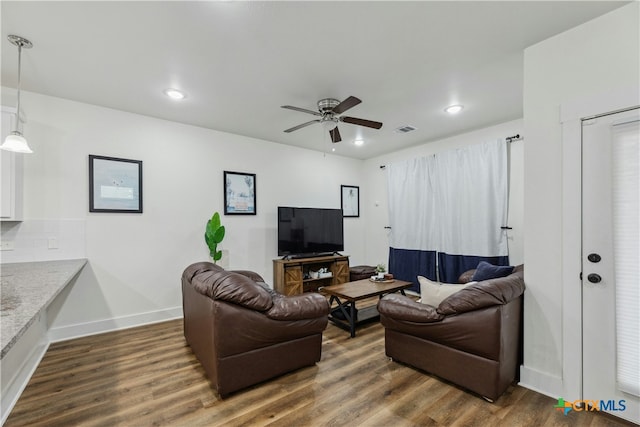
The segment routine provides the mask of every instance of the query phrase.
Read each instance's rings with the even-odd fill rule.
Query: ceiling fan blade
[[[339,120],[346,123],[358,125],[372,128],[379,129],[384,125],[380,122],[372,121],[358,118],[350,117],[346,116],[348,117],[340,117]]]
[[[329,131],[333,144],[341,141],[341,136],[337,126],[334,129],[330,130]]]
[[[319,112],[306,109],[298,107],[286,105],[280,107],[283,108],[292,110],[306,113],[311,114],[318,116],[323,116]]]
[[[316,119],[293,127],[288,129],[283,132],[288,133],[289,133],[297,130],[315,123],[319,123],[321,121],[318,119]]]
[[[361,100],[353,96],[349,96],[348,98],[343,101],[335,107],[334,107],[332,111],[337,114],[341,114],[351,108],[357,105],[362,102]]]

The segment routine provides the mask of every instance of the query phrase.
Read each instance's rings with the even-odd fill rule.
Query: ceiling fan
[[[310,125],[316,123],[321,123],[329,132],[333,143],[341,142],[341,137],[337,125],[340,122],[358,125],[376,129],[380,129],[384,125],[380,122],[340,115],[363,101],[353,96],[350,96],[342,102],[336,99],[330,98],[320,99],[317,104],[318,111],[312,110],[286,105],[280,107],[319,116],[319,118],[293,127],[285,130],[284,132],[289,133]]]

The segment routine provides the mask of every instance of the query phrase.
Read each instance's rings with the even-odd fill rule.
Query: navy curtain
[[[393,272],[394,278],[411,282],[414,284],[410,289],[419,292],[420,290],[417,280],[418,275],[426,277],[434,281],[436,280],[436,251],[430,251],[412,250],[402,249],[390,248],[389,257],[389,271]]]

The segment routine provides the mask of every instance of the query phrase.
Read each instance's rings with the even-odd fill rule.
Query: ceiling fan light
[[[326,121],[322,121],[321,124],[325,131],[331,131],[337,127],[337,122],[336,122],[332,120],[324,120]]]
[[[13,152],[22,153],[33,153],[26,140],[20,132],[14,131],[9,134],[4,141],[0,147],[0,149]]]

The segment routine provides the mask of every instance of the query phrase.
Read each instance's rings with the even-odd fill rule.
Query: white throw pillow
[[[418,276],[418,281],[420,285],[421,294],[421,298],[420,302],[437,308],[441,302],[449,296],[468,286],[478,282],[469,282],[465,284],[441,284],[437,282],[434,282],[422,276]]]

